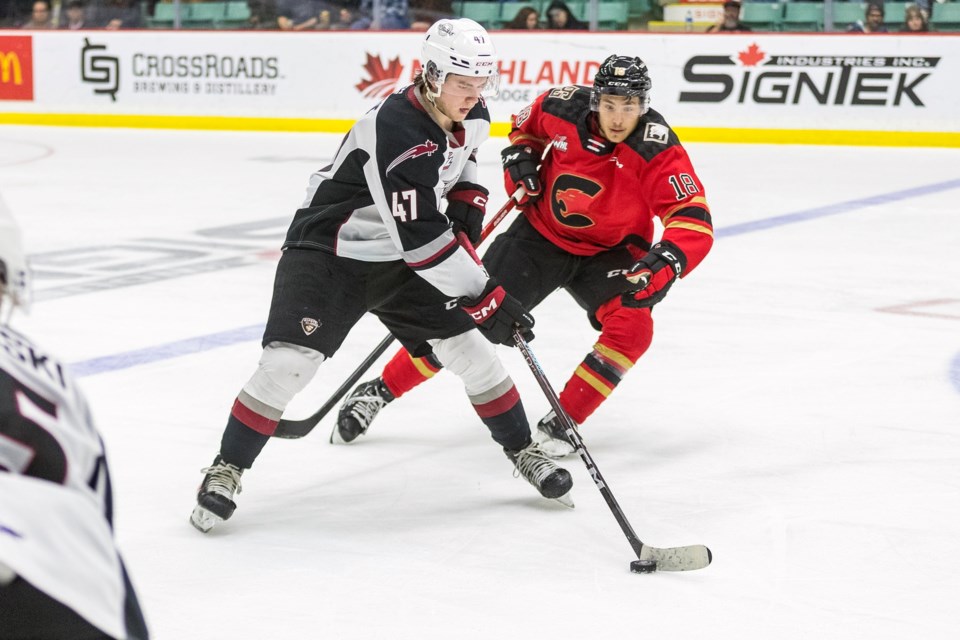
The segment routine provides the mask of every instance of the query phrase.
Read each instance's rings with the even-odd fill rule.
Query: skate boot
[[[234,465],[223,462],[218,454],[212,465],[201,470],[205,475],[197,494],[197,504],[192,513],[190,519],[191,524],[200,531],[205,533],[209,531],[217,524],[231,517],[236,508],[233,496],[241,492],[241,476],[244,470]]]
[[[545,454],[551,458],[558,459],[574,453],[574,447],[564,432],[564,428],[555,411],[551,410],[538,424],[533,437]]]
[[[543,497],[557,500],[563,504],[570,507],[574,506],[569,494],[572,488],[572,478],[569,472],[556,464],[548,457],[544,453],[536,442],[530,442],[526,447],[518,451],[504,450],[505,454],[515,464],[515,471],[514,476],[522,475],[528,482],[536,488]]]
[[[365,433],[371,423],[383,407],[395,399],[380,377],[358,385],[345,400],[339,411],[337,421],[331,433],[330,443],[337,444],[345,444],[353,442],[356,438]]]

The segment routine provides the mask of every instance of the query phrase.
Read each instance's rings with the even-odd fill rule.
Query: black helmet
[[[646,65],[639,57],[633,57],[610,55],[601,65],[594,78],[590,104],[591,109],[595,111],[599,109],[600,95],[607,94],[631,97],[638,96],[642,107],[645,112],[649,103],[649,94],[652,84]]]

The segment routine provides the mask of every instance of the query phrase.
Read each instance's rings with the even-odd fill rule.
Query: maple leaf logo
[[[756,43],[752,43],[745,51],[738,53],[738,57],[744,66],[755,66],[766,57],[766,53],[762,52]]]
[[[399,58],[393,58],[385,68],[379,56],[374,56],[367,53],[364,68],[369,77],[358,83],[355,87],[366,98],[384,98],[392,92],[401,75],[403,67],[400,63]]]

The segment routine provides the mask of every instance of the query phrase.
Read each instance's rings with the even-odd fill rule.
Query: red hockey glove
[[[512,194],[519,188],[523,188],[524,193],[516,203],[520,206],[535,202],[541,195],[541,184],[537,168],[539,157],[533,147],[526,145],[513,145],[504,149],[501,153],[505,184],[507,193]]]
[[[491,343],[514,346],[513,331],[518,328],[526,341],[533,341],[534,335],[531,330],[534,325],[534,319],[515,298],[509,295],[492,277],[483,291],[477,298],[471,299],[464,297],[460,299],[461,307],[473,318],[481,332]]]
[[[675,280],[682,274],[686,264],[686,256],[674,244],[667,242],[660,242],[653,246],[648,254],[632,266],[626,276],[627,280],[639,288],[623,294],[621,299],[623,306],[637,308],[652,307],[663,299]]]
[[[464,231],[472,244],[476,244],[480,239],[485,209],[489,193],[487,189],[479,185],[466,182],[462,182],[454,185],[447,195],[448,205],[445,213],[452,223],[454,234]]]

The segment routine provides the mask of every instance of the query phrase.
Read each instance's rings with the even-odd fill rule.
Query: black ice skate
[[[560,420],[552,409],[537,425],[537,429],[533,436],[534,440],[538,443],[542,451],[551,458],[558,459],[574,453],[574,447],[567,437]]]
[[[395,399],[380,377],[358,385],[347,398],[339,410],[337,422],[331,433],[330,442],[336,444],[345,444],[353,442],[356,438],[365,433],[372,422],[382,408]]]
[[[233,496],[241,492],[241,476],[244,470],[234,465],[223,462],[218,454],[212,465],[201,470],[202,473],[206,474],[198,491],[197,504],[192,513],[190,519],[191,524],[200,531],[205,533],[209,531],[217,524],[231,517],[236,508]]]
[[[574,504],[569,494],[573,484],[571,474],[565,469],[560,467],[544,454],[537,443],[532,442],[519,451],[504,450],[505,454],[515,465],[515,476],[521,475],[540,492],[543,497],[556,500],[567,506],[572,508]]]

